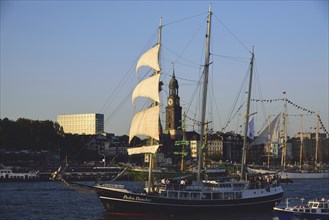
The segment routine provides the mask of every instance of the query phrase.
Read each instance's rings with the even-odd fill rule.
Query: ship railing
[[[242,192],[217,192],[211,191],[207,192],[195,191],[186,191],[168,190],[170,191],[163,192],[161,195],[168,198],[175,199],[194,200],[223,200],[241,199],[242,197]]]
[[[156,188],[157,186],[159,189],[166,190],[175,190],[179,191],[182,190],[186,190],[188,187],[190,191],[191,190],[201,190],[196,188],[194,189],[190,189],[192,187],[190,184],[184,185],[177,183],[161,184],[163,183],[154,183],[153,186],[154,187]],[[147,180],[145,183],[145,187],[148,187],[148,183]]]
[[[254,182],[249,182],[249,183],[246,188],[249,189],[269,189],[269,187],[275,187],[279,185],[280,184],[276,181],[275,181],[271,183],[264,181],[258,181]]]
[[[124,185],[116,184],[103,184],[102,186],[110,188],[123,189],[126,187]]]

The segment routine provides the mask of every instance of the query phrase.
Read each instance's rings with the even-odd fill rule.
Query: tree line
[[[5,118],[0,120],[0,147],[3,148],[19,150],[48,150],[52,151],[60,150],[66,148],[79,148],[82,146],[81,137],[77,135],[68,134],[64,134],[63,128],[56,122],[48,120],[40,121],[42,120],[35,120],[20,118],[15,121]]]
[[[63,128],[56,122],[49,120],[33,120],[24,118],[20,118],[15,121],[5,118],[0,120],[0,148],[5,149],[10,151],[23,150],[39,151],[44,150],[51,152],[59,152],[61,159],[66,158],[76,160],[96,160],[100,159],[96,151],[87,149],[86,146],[94,137],[93,135],[81,135],[64,133]],[[129,138],[126,134],[117,138],[120,143],[128,143]],[[133,143],[141,145],[144,141],[134,136]]]

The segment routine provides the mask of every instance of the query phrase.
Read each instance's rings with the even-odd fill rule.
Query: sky
[[[237,111],[232,109],[240,91],[242,91],[241,101],[245,96],[246,86],[251,47],[254,45],[256,74],[253,78],[253,89],[252,98],[267,100],[284,98],[283,91],[293,104],[288,104],[289,124],[288,132],[292,134],[301,131],[301,119],[298,115],[306,112],[297,107],[319,112],[324,127],[329,131],[328,116],[328,86],[329,82],[328,63],[328,1],[132,1],[1,1],[1,105],[0,119],[7,118],[14,120],[21,118],[56,121],[57,114],[104,113],[105,123],[105,131],[121,135],[129,133],[130,122],[136,109],[132,106],[130,94],[134,86],[142,77],[146,70],[136,75],[135,66],[139,56],[157,42],[157,29],[162,16],[162,46],[160,58],[164,84],[161,99],[165,108],[168,91],[168,83],[171,77],[173,66],[180,86],[179,91],[184,112],[188,110],[188,117],[193,118],[197,113],[197,101],[190,101],[193,97],[198,100],[197,82],[201,75],[203,61],[207,11],[210,3],[213,14],[212,18],[211,61],[208,101],[217,107],[208,108],[207,114],[214,130],[221,130],[230,116]],[[266,116],[275,115],[283,111],[283,101],[253,103],[251,112],[256,112],[258,120],[255,130],[261,129]],[[304,116],[304,131],[315,131],[315,114]],[[235,123],[230,123],[227,129],[239,132],[241,123],[237,118]],[[189,130],[193,129],[193,122],[189,121]],[[237,117],[242,118],[243,113],[237,113]],[[237,101],[237,106],[244,102]]]

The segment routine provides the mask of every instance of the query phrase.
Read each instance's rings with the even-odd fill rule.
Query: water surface
[[[25,183],[0,183],[0,219],[13,220],[19,219],[26,220],[42,219],[53,220],[64,219],[81,220],[85,219],[96,220],[115,220],[119,219],[123,220],[142,219],[156,219],[153,217],[137,217],[117,216],[109,215],[103,207],[101,202],[94,191],[84,188],[69,187],[57,182],[27,182]],[[304,198],[307,200],[315,198],[329,198],[329,179],[321,179],[319,180],[314,179],[310,180],[295,180],[294,183],[282,184],[284,191],[284,196],[291,198]],[[188,214],[181,216],[162,216],[155,218],[158,220],[170,219],[191,220],[202,220],[206,219],[217,220],[221,219],[230,220],[275,220],[277,219],[272,212],[260,212],[256,213],[234,213],[226,214],[220,213],[210,215],[206,213],[202,213],[192,216]],[[284,201],[279,205],[284,206]],[[82,184],[90,185],[90,182]]]

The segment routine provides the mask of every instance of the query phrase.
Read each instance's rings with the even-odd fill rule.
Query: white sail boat
[[[278,157],[278,151],[280,143],[280,123],[281,115],[283,114],[279,113],[272,121],[270,115],[268,118],[269,123],[268,124],[256,138],[252,144],[252,145],[256,146],[258,145],[262,145],[266,146],[264,149],[267,154],[266,156],[267,158],[267,168],[263,167],[262,168],[253,166],[249,166],[247,169],[249,173],[258,174],[278,174],[279,170],[271,169],[270,165],[271,161],[271,158]]]
[[[161,71],[158,60],[161,43],[161,30],[162,26],[160,21],[158,44],[145,53],[140,59],[137,65],[137,72],[140,66],[146,66],[154,69],[154,74],[149,78],[139,83],[136,87],[133,93],[133,100],[140,96],[149,98],[153,101],[153,105],[149,108],[137,113],[133,118],[130,133],[130,140],[136,135],[148,136],[152,140],[150,146],[129,149],[128,154],[148,154],[150,159],[149,164],[149,180],[146,185],[146,190],[139,190],[119,184],[111,183],[93,186],[99,196],[105,207],[110,213],[131,214],[143,215],[144,214],[166,214],[199,212],[207,212],[222,213],[234,211],[270,210],[283,198],[283,191],[276,181],[270,182],[261,182],[259,187],[256,188],[251,182],[245,180],[220,182],[212,181],[203,181],[200,174],[201,170],[202,158],[201,143],[198,150],[198,171],[197,180],[182,187],[172,184],[164,186],[156,186],[152,185],[152,159],[154,154],[156,154],[160,146],[159,139],[159,112],[160,108],[158,96],[159,88],[159,78]],[[211,19],[212,13],[209,7],[207,23],[206,44],[203,86],[203,99],[201,109],[201,128],[200,132],[201,138],[204,134],[205,117],[210,47]],[[252,66],[254,57],[252,52],[251,67],[251,76],[252,74]],[[249,116],[249,104],[247,111],[247,121]],[[251,88],[251,80],[250,78],[249,92]],[[242,164],[242,171],[246,170]],[[250,91],[249,93],[249,102],[250,104]]]

